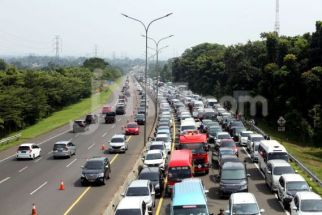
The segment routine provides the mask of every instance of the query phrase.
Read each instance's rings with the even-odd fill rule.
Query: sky
[[[260,40],[260,33],[274,31],[275,15],[275,0],[128,0],[0,0],[0,55],[40,55],[55,56],[55,36],[59,34],[60,56],[80,56],[91,57],[95,55],[95,45],[97,49],[97,56],[111,58],[115,57],[144,58],[145,54],[145,31],[143,25],[121,15],[122,13],[140,20],[147,25],[151,21],[170,13],[174,14],[152,23],[148,32],[148,36],[157,40],[172,35],[173,37],[161,41],[159,47],[169,46],[160,51],[159,58],[166,59],[179,56],[187,49],[204,42],[215,43],[230,45],[247,42],[249,40]],[[280,0],[280,35],[293,36],[315,31],[315,22],[322,19],[322,0]],[[149,49],[149,57],[155,53],[154,49]],[[156,48],[150,40],[149,47]]]

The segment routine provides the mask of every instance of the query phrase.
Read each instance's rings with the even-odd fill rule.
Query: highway
[[[108,154],[101,150],[101,146],[107,142],[114,134],[123,133],[122,127],[129,121],[133,120],[133,112],[136,108],[138,96],[132,80],[130,84],[131,95],[127,104],[127,114],[117,116],[116,124],[104,124],[102,117],[98,124],[90,125],[90,130],[84,133],[71,133],[68,125],[28,142],[34,142],[40,145],[42,149],[42,156],[34,160],[21,160],[17,161],[13,155],[15,153],[16,147],[0,153],[0,190],[1,196],[0,206],[1,210],[0,214],[30,214],[34,202],[39,214],[101,214],[109,203],[116,191],[121,185],[131,169],[133,164],[140,156],[143,146],[143,128],[138,136],[132,136],[128,139],[129,143],[129,150],[124,154]],[[80,181],[81,166],[85,163],[86,159],[95,156],[107,156],[111,163],[111,177],[105,186],[100,186],[96,185],[85,187],[81,186]],[[54,143],[62,140],[71,140],[77,147],[76,156],[73,156],[69,159],[53,159],[52,154],[52,148]],[[150,100],[150,105],[148,117],[148,132],[151,128],[154,118],[154,105]],[[109,104],[114,106],[117,100],[119,88],[108,101]],[[65,190],[58,190],[61,180],[63,180],[65,186]]]

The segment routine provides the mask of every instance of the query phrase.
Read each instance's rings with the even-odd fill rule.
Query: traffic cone
[[[65,190],[64,183],[62,179],[59,187],[59,190]]]
[[[102,144],[101,149],[102,151],[106,150],[106,148],[104,144]]]
[[[32,215],[37,215],[37,210],[35,204],[33,203],[32,211]]]

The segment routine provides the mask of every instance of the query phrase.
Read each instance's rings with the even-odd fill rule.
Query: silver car
[[[54,158],[61,157],[68,157],[70,158],[71,156],[76,154],[76,145],[69,141],[58,141],[60,142],[56,142],[53,147],[53,156]]]

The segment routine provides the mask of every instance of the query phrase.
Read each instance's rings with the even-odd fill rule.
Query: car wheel
[[[103,177],[103,179],[102,184],[105,185],[106,183],[107,178],[105,177]]]
[[[283,206],[285,210],[288,210],[290,206],[289,205],[287,202],[283,201]]]
[[[81,185],[84,186],[88,185],[87,184],[85,181],[81,181]]]
[[[107,179],[110,179],[110,173],[107,174]]]
[[[278,200],[281,200],[279,191],[278,190],[277,196]]]
[[[35,157],[36,159],[35,154],[33,154],[32,158],[34,161]]]
[[[67,157],[71,158],[72,154],[73,153],[69,152],[69,156]]]

